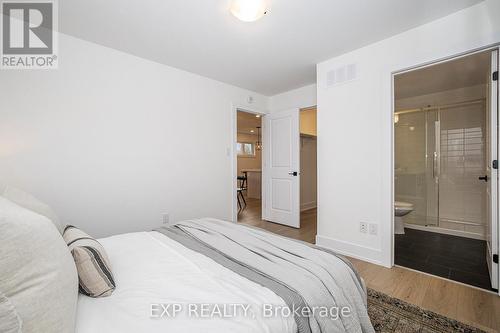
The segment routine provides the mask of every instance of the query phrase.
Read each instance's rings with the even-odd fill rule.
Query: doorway
[[[235,194],[238,203],[236,221],[242,223],[257,226],[282,235],[314,243],[316,234],[317,216],[316,207],[317,203],[316,106],[268,114],[259,114],[241,109],[236,109],[236,167],[237,189]]]
[[[497,214],[498,176],[493,164],[497,159],[498,121],[498,86],[493,74],[498,68],[498,50],[487,50],[394,75],[394,138],[395,264],[425,272],[488,290],[498,290],[498,266],[494,254],[498,252],[498,223]]]
[[[300,208],[301,212],[304,212],[316,209],[317,205],[317,128],[316,124],[317,120],[317,109],[315,105],[314,107],[305,108],[300,110],[300,193]]]
[[[247,223],[251,224],[262,219],[262,150],[263,146],[262,139],[262,114],[247,112],[243,110],[237,110],[237,122],[236,126],[237,130],[236,138],[237,178],[236,196],[238,208],[237,217],[238,222]]]

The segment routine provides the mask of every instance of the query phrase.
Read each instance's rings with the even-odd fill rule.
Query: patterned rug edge
[[[480,329],[428,310],[423,309],[417,306],[398,299],[372,289],[368,288],[368,301],[369,315],[376,332],[400,332],[405,331],[445,333],[452,332],[475,333],[487,333]]]

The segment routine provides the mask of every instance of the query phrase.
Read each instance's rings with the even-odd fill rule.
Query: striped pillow
[[[90,297],[98,297],[109,296],[115,290],[115,282],[110,267],[109,260],[103,247],[99,242],[81,230],[73,226],[69,225],[64,229],[63,237],[73,256],[77,268],[79,280],[79,291],[83,294]]]

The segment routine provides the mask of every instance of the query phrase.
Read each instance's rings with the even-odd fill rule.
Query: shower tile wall
[[[439,188],[440,226],[444,228],[470,232],[484,235],[485,231],[486,207],[486,182],[477,179],[485,174],[485,103],[461,107],[441,110],[441,172]]]
[[[485,103],[445,109],[439,112],[440,122],[441,159],[439,187],[433,175],[433,155],[435,148],[435,122],[438,116],[438,112],[416,112],[399,115],[399,121],[395,125],[395,188],[396,200],[414,203],[415,210],[404,218],[406,223],[422,225],[437,225],[438,207],[439,206],[439,227],[484,235],[485,229],[485,198],[486,184],[478,180],[478,176],[485,175]]]

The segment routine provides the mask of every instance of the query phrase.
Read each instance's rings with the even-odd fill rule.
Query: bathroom
[[[496,115],[497,106],[496,102],[498,91],[492,77],[494,51],[488,50],[407,71],[394,76],[394,136],[395,264],[489,290],[499,288],[490,282],[494,262],[492,248],[498,244],[498,239],[492,239],[491,232],[495,228],[496,220],[496,206],[491,204],[496,197],[497,176],[490,164],[496,157],[497,138]]]

